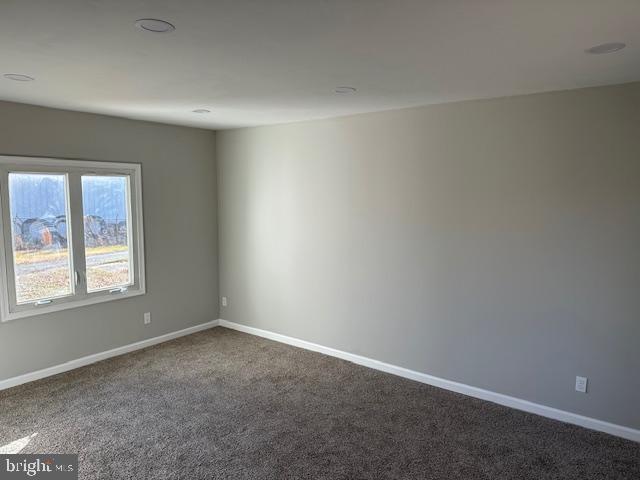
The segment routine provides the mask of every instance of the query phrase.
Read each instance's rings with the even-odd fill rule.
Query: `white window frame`
[[[121,163],[36,157],[10,156],[0,155],[0,318],[2,322],[136,296],[146,294],[144,254],[143,211],[141,165],[134,163]],[[51,299],[51,303],[41,305],[31,304],[16,304],[15,291],[14,261],[8,186],[8,177],[11,172],[66,174],[66,180],[68,238],[72,248],[70,259],[72,271],[73,294],[67,296]],[[87,292],[84,236],[83,205],[81,179],[83,175],[126,176],[129,184],[128,201],[129,217],[132,223],[128,225],[131,285],[124,288]]]

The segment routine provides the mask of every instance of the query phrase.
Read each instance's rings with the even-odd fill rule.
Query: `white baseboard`
[[[168,341],[180,337],[218,326],[220,320],[214,320],[209,322],[166,334],[119,347],[73,360],[57,365],[0,381],[0,390],[9,388],[85,366],[96,362]]]
[[[0,390],[9,388],[85,366],[103,360],[131,352],[214,327],[221,326],[287,344],[339,358],[361,365],[430,385],[520,410],[606,433],[638,442],[640,442],[640,430],[627,427],[542,405],[525,400],[437,377],[358,355],[280,334],[220,319],[112,349],[73,360],[57,365],[0,381]]]
[[[335,357],[378,370],[448,390],[542,416],[606,433],[638,442],[640,442],[640,430],[627,427],[569,412],[483,389],[426,374],[358,355],[339,350],[280,334],[220,319],[218,325],[228,328]]]

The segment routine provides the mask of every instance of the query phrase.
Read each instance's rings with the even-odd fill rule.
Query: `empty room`
[[[396,480],[640,480],[640,0],[0,0],[0,479]]]

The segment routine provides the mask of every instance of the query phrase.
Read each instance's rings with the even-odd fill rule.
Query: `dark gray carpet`
[[[361,367],[344,361],[221,328],[216,328],[40,381],[0,392],[0,445],[37,433],[22,453],[80,453],[80,478],[175,479],[544,479],[640,479],[640,444],[513,410]]]

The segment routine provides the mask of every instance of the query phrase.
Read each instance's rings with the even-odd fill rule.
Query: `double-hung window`
[[[21,157],[0,156],[0,213],[1,217],[0,266],[0,313],[3,321],[132,296],[145,293],[141,177],[140,164],[132,164]]]

